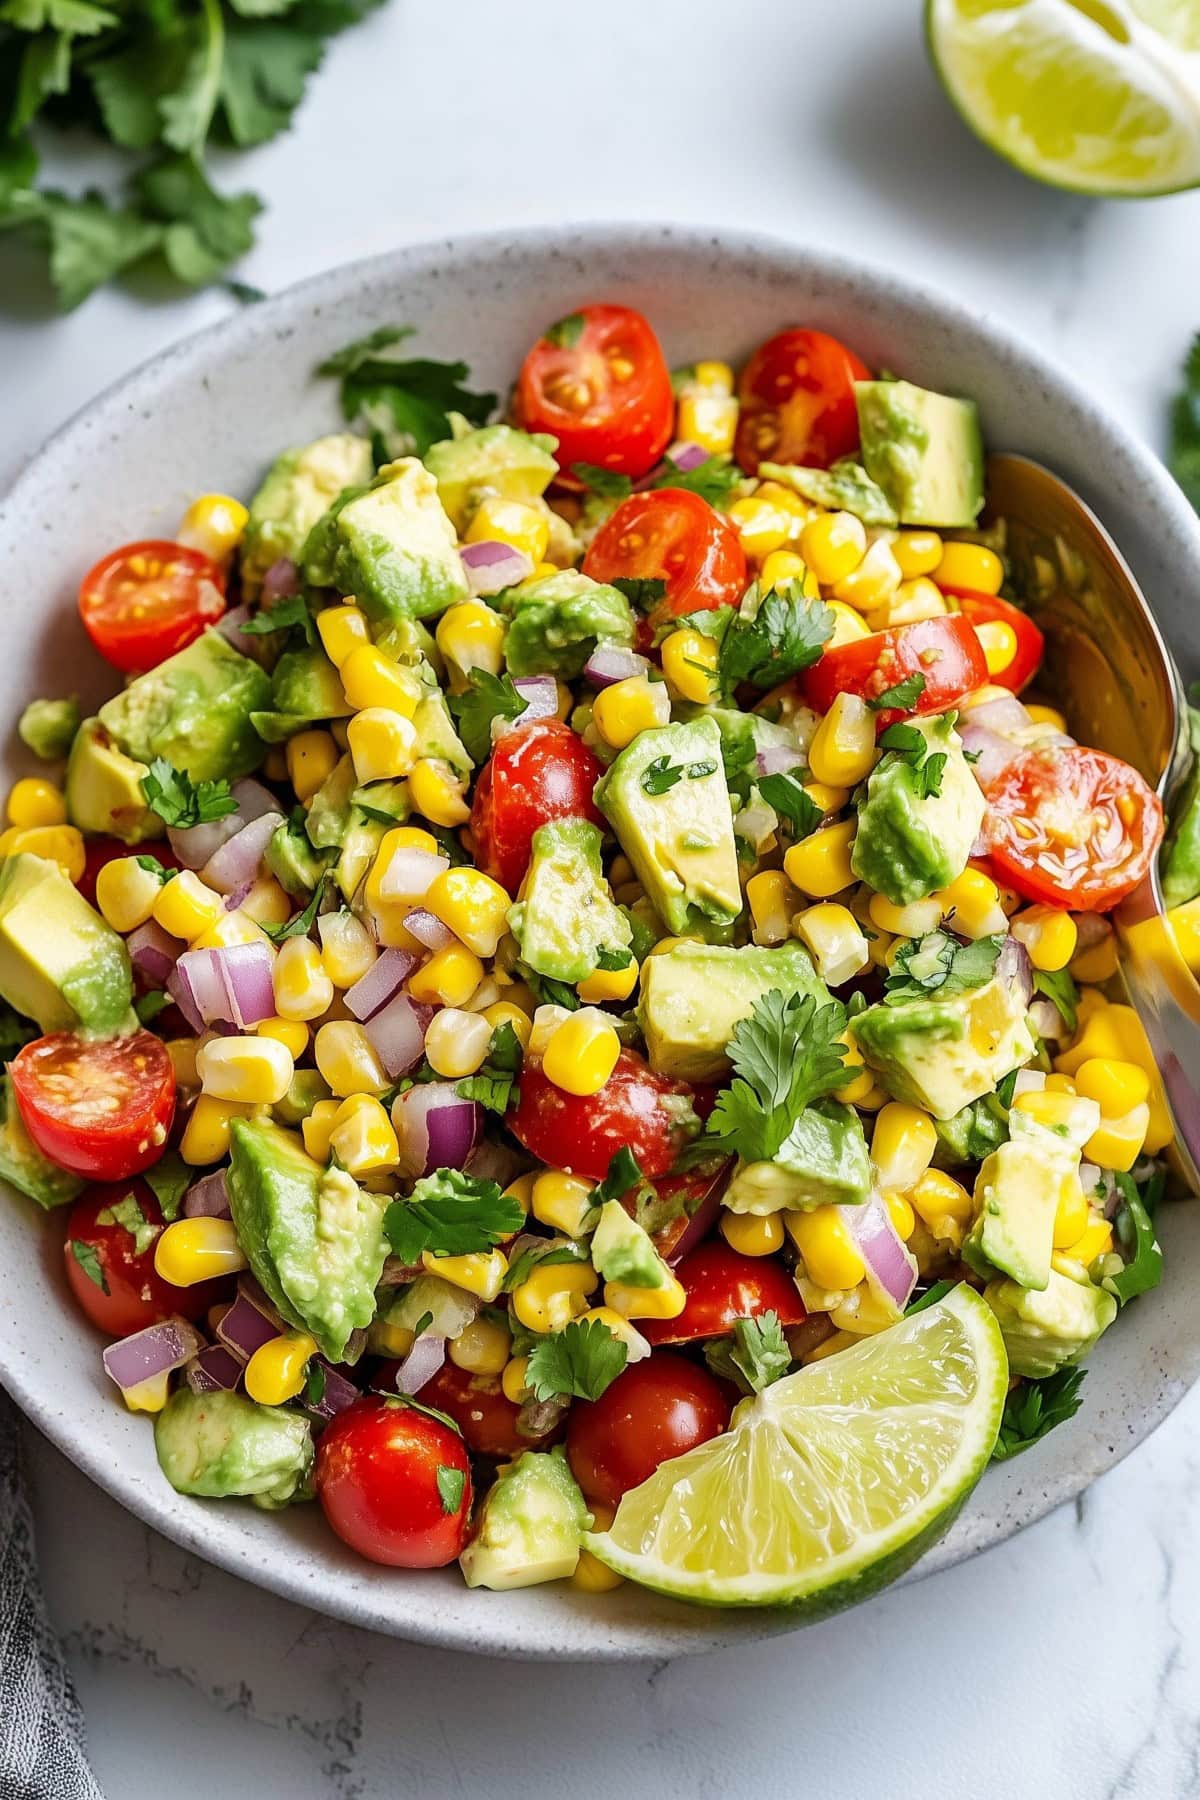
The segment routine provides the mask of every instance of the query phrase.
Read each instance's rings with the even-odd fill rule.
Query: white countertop
[[[699,1661],[623,1668],[489,1664],[379,1639],[306,1613],[187,1557],[125,1514],[28,1433],[45,1580],[87,1710],[94,1763],[109,1800],[200,1800],[247,1791],[305,1800],[411,1795],[592,1796],[792,1795],[816,1788],[849,1800],[1153,1797],[1200,1793],[1200,1457],[1190,1436],[1200,1405],[1194,1394],[1150,1442],[1075,1505],[975,1562],[788,1640]],[[269,290],[343,260],[410,241],[519,222],[634,217],[759,227],[910,271],[1017,325],[1073,368],[1158,447],[1180,359],[1200,321],[1200,195],[1126,205],[1093,203],[1043,190],[997,163],[956,123],[927,68],[912,0],[865,4],[610,0],[605,8],[397,0],[334,47],[292,134],[226,170],[227,185],[254,186],[269,204],[241,276]],[[45,318],[34,272],[9,279],[0,309],[0,482],[66,415],[153,350],[230,311],[221,290],[163,306],[106,290],[69,318]],[[77,159],[62,178],[80,186],[95,173]]]

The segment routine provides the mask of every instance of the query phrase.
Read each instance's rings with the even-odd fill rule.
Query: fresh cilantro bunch
[[[727,1049],[736,1079],[718,1097],[701,1143],[709,1150],[719,1148],[748,1162],[769,1160],[776,1155],[801,1112],[816,1099],[834,1092],[854,1078],[855,1070],[845,1064],[847,1009],[836,1000],[820,1007],[812,996],[790,995],[773,988],[757,1002],[751,1015],[737,1024]]]
[[[380,0],[6,0],[0,4],[0,227],[18,228],[46,245],[52,282],[63,308],[74,307],[103,282],[151,258],[189,287],[210,282],[250,248],[261,202],[253,193],[222,194],[211,185],[204,165],[211,145],[250,148],[286,130],[332,35],[362,20]],[[135,157],[122,199],[113,202],[94,191],[78,197],[37,185],[38,161],[31,128],[48,124],[98,134]]]
[[[1002,934],[963,943],[946,933],[937,931],[903,945],[897,953],[891,970],[885,980],[885,1002],[892,1004],[935,997],[948,999],[984,985],[993,977],[999,955],[1005,941]]]
[[[530,1354],[524,1382],[538,1401],[547,1401],[560,1395],[588,1400],[597,1400],[625,1367],[628,1357],[628,1348],[602,1320],[574,1320],[561,1331],[540,1339]]]

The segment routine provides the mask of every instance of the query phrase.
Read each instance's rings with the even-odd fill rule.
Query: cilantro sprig
[[[1068,1032],[1075,1032],[1079,997],[1077,985],[1067,969],[1055,971],[1035,970],[1033,974],[1034,993],[1049,999],[1059,1012]]]
[[[406,454],[422,455],[433,443],[453,436],[451,413],[461,414],[473,425],[484,425],[496,405],[496,394],[475,392],[463,385],[469,379],[470,369],[466,363],[401,358],[388,353],[415,332],[412,326],[387,325],[344,347],[320,364],[316,373],[340,379],[342,415],[351,423],[361,421],[371,432],[377,463]]]
[[[848,1021],[845,1007],[836,1000],[820,1007],[813,996],[788,995],[774,988],[756,1003],[752,1013],[736,1025],[727,1051],[736,1076],[729,1088],[721,1092],[708,1121],[703,1145],[740,1156],[746,1162],[770,1160],[780,1148],[800,1114],[812,1102],[837,1090],[854,1078],[855,1071],[845,1064],[846,1046],[842,1039]]]
[[[835,629],[835,615],[824,602],[804,596],[800,581],[781,581],[773,591],[760,598],[756,585],[750,589],[741,609],[728,622],[720,641],[717,675],[722,690],[729,695],[742,683],[768,689],[816,663]]]
[[[925,675],[919,672],[914,672],[866,701],[868,708],[873,711],[893,710],[912,711],[925,693],[927,682]]]
[[[1001,934],[963,943],[947,933],[938,931],[902,945],[885,980],[885,1001],[892,1005],[935,996],[948,999],[984,985],[992,978],[1005,939]]]
[[[308,936],[316,919],[331,872],[327,870],[322,872],[307,904],[301,912],[282,924],[263,923],[260,927],[273,942],[280,943],[290,938]]]
[[[757,1316],[740,1318],[734,1322],[732,1338],[719,1339],[709,1345],[705,1352],[708,1365],[714,1374],[732,1380],[745,1391],[755,1394],[780,1379],[790,1371],[793,1360],[777,1313],[769,1310]]]
[[[1080,1368],[1064,1368],[1043,1379],[1024,1382],[1010,1393],[1005,1403],[999,1434],[992,1453],[992,1460],[1006,1460],[1027,1449],[1054,1428],[1070,1419],[1079,1409],[1082,1403],[1080,1390],[1087,1371]]]
[[[516,1199],[503,1193],[496,1182],[444,1168],[416,1182],[410,1197],[393,1201],[384,1212],[383,1229],[393,1252],[406,1264],[418,1263],[424,1250],[438,1256],[481,1254],[521,1229],[525,1216]]]
[[[1125,1260],[1125,1268],[1116,1275],[1105,1276],[1101,1284],[1123,1305],[1157,1286],[1162,1278],[1164,1259],[1155,1231],[1153,1216],[1165,1188],[1165,1175],[1158,1169],[1141,1189],[1131,1174],[1119,1172],[1114,1174],[1121,1200],[1114,1223],[1117,1247]]]
[[[711,505],[718,507],[745,478],[728,455],[710,455],[690,468],[681,468],[669,455],[648,485],[653,489],[679,489],[697,494]],[[633,493],[633,481],[629,476],[618,471],[583,462],[571,464],[571,472],[587,490],[602,499],[621,501]]]
[[[624,1368],[628,1359],[628,1348],[602,1320],[574,1320],[561,1331],[541,1339],[530,1354],[524,1382],[539,1402],[561,1396],[597,1400]]]
[[[522,1063],[522,1047],[511,1024],[505,1021],[493,1032],[487,1057],[477,1072],[458,1081],[456,1091],[460,1098],[472,1100],[501,1116],[508,1110],[512,1097],[512,1091]]]
[[[193,783],[185,771],[177,769],[163,757],[157,757],[150,764],[146,775],[141,778],[141,788],[148,807],[169,826],[183,829],[216,821],[236,811],[238,806],[232,795],[229,781],[220,778]]]
[[[529,702],[516,688],[509,674],[494,675],[483,669],[473,669],[468,673],[468,690],[450,698],[450,705],[456,719],[463,744],[476,765],[484,763],[492,751],[492,723],[496,718],[514,722],[527,710]]]
[[[311,610],[303,593],[286,596],[272,607],[262,609],[239,627],[244,635],[267,635],[299,628],[307,645],[315,645],[317,638],[315,623]]]
[[[757,785],[760,796],[789,826],[794,840],[798,841],[812,834],[822,822],[825,814],[792,774],[782,773],[758,778]]]
[[[87,1278],[97,1286],[103,1294],[107,1295],[110,1291],[105,1273],[96,1250],[92,1244],[80,1239],[73,1238],[68,1241],[72,1256]]]
[[[942,782],[949,756],[944,752],[930,752],[929,742],[924,733],[915,725],[899,722],[888,727],[878,739],[880,749],[907,763],[913,773],[917,798],[939,797],[942,790]]]

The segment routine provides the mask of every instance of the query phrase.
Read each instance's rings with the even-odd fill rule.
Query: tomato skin
[[[848,692],[869,700],[913,674],[923,675],[926,685],[915,706],[906,709],[886,708],[876,714],[877,731],[906,716],[943,712],[989,680],[983,649],[971,622],[961,614],[892,627],[829,650],[799,678],[805,701],[819,711],[826,712],[839,692]]]
[[[317,1496],[330,1526],[354,1551],[374,1562],[404,1568],[444,1567],[459,1555],[468,1535],[472,1496],[469,1459],[462,1438],[440,1421],[397,1399],[367,1394],[331,1420],[318,1441],[315,1470]],[[446,1511],[436,1483],[439,1467],[459,1471],[463,1477],[461,1501],[453,1512]]]
[[[92,906],[96,906],[96,883],[99,872],[109,862],[141,852],[153,855],[164,868],[179,870],[181,864],[165,838],[154,840],[135,847],[110,836],[85,839],[85,870],[76,884],[78,891]]]
[[[133,1234],[121,1222],[100,1223],[97,1216],[132,1195],[149,1226],[161,1229],[165,1223],[158,1201],[148,1183],[139,1180],[90,1187],[77,1199],[69,1215],[63,1260],[69,1287],[87,1319],[112,1338],[121,1338],[175,1315],[197,1321],[221,1295],[223,1283],[210,1281],[179,1289],[161,1278],[154,1269],[155,1237],[139,1255]],[[109,1289],[107,1295],[84,1270],[70,1246],[77,1241],[93,1248]]]
[[[1080,744],[1028,750],[1006,766],[985,788],[988,808],[984,826],[990,859],[1000,878],[1028,900],[1081,912],[1108,912],[1145,877],[1161,843],[1164,828],[1162,803],[1137,771],[1115,756]],[[1063,821],[1079,821],[1078,842],[1067,842],[1060,833]],[[1133,805],[1134,818],[1128,824],[1117,807]]]
[[[719,1383],[705,1369],[667,1350],[626,1367],[595,1402],[575,1402],[569,1414],[566,1449],[573,1473],[588,1501],[614,1508],[625,1493],[647,1479],[664,1462],[720,1434],[728,1425],[731,1401]]]
[[[515,419],[525,430],[549,432],[559,440],[555,455],[562,470],[568,471],[575,462],[585,462],[637,478],[647,473],[660,459],[671,437],[674,419],[674,400],[669,371],[653,328],[639,312],[621,305],[591,304],[571,316],[584,322],[575,343],[558,345],[542,336],[526,355],[514,394]]]
[[[1025,612],[1000,597],[979,593],[970,589],[945,586],[940,591],[957,602],[962,614],[974,625],[995,621],[1009,625],[1017,638],[1017,651],[1011,664],[1001,671],[989,674],[990,681],[1019,694],[1035,675],[1043,658],[1045,642],[1043,633]]]
[[[540,1061],[526,1060],[521,1070],[518,1105],[508,1113],[505,1123],[527,1150],[547,1164],[598,1182],[606,1176],[612,1158],[625,1145],[633,1151],[644,1174],[651,1179],[668,1172],[686,1138],[678,1122],[678,1101],[692,1099],[692,1091],[686,1083],[655,1074],[641,1056],[630,1050],[622,1050],[608,1083],[596,1094],[582,1098],[567,1093],[546,1078]]]
[[[152,668],[193,641],[225,613],[225,575],[219,565],[203,553],[168,540],[146,540],[120,546],[90,568],[79,589],[79,616],[94,646],[109,663],[123,673],[138,673]]]
[[[69,1032],[52,1034],[27,1044],[9,1065],[15,1100],[28,1133],[39,1149],[60,1167],[94,1181],[120,1181],[144,1171],[160,1159],[174,1115],[177,1079],[163,1042],[141,1029],[127,1036],[89,1041]]]
[[[420,1403],[446,1413],[459,1428],[468,1447],[473,1453],[501,1460],[516,1457],[525,1450],[538,1447],[550,1441],[555,1434],[534,1438],[522,1435],[515,1426],[521,1408],[504,1394],[498,1376],[475,1375],[458,1367],[447,1358],[440,1369],[421,1389],[417,1397]],[[387,1387],[393,1383],[398,1363],[391,1363],[378,1373],[377,1385]]]
[[[674,1272],[688,1294],[684,1311],[672,1320],[640,1320],[638,1328],[652,1344],[675,1344],[730,1334],[736,1320],[774,1310],[785,1328],[803,1323],[808,1315],[794,1283],[784,1266],[772,1257],[752,1258],[734,1251],[721,1238],[710,1239],[677,1264]]]
[[[529,866],[532,835],[541,825],[556,819],[583,818],[603,827],[604,822],[593,800],[593,790],[604,769],[597,758],[565,721],[545,720],[526,726],[518,726],[503,735],[477,781],[472,809],[471,829],[477,865],[514,896]]]
[[[620,578],[663,579],[667,592],[651,616],[651,625],[685,614],[740,604],[748,582],[746,558],[731,523],[700,496],[683,489],[661,488],[624,499],[597,533],[585,555],[582,570],[594,579],[605,583]]]
[[[870,379],[870,369],[835,337],[817,330],[797,328],[777,334],[759,347],[741,372],[738,383],[740,409],[734,458],[745,471],[755,473],[763,460],[823,467],[857,450],[860,440],[854,381]]]

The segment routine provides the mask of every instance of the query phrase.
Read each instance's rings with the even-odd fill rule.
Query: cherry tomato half
[[[468,1447],[473,1453],[498,1459],[509,1459],[549,1441],[549,1437],[533,1438],[518,1433],[515,1425],[521,1408],[504,1394],[498,1376],[474,1375],[448,1360],[420,1390],[419,1402],[447,1414],[459,1428]],[[381,1370],[377,1385],[386,1387],[394,1383],[394,1371],[398,1364],[389,1364],[386,1371]]]
[[[514,895],[529,866],[532,836],[540,826],[552,820],[579,817],[604,825],[591,795],[604,770],[594,754],[565,722],[547,719],[527,726],[518,726],[504,734],[477,780],[471,818],[471,829],[477,865]]]
[[[1071,745],[1028,750],[1013,760],[985,786],[988,810],[984,825],[989,856],[1001,878],[1029,900],[1081,912],[1108,912],[1138,884],[1149,868],[1164,835],[1162,803],[1136,770],[1119,758],[1089,747]]]
[[[644,1175],[652,1179],[667,1172],[686,1139],[679,1120],[681,1104],[694,1098],[689,1085],[654,1073],[639,1054],[623,1049],[607,1084],[596,1094],[583,1098],[569,1094],[548,1080],[539,1062],[527,1060],[521,1070],[518,1106],[507,1114],[506,1123],[525,1149],[548,1165],[597,1181],[604,1179],[613,1156],[625,1145],[633,1151]]]
[[[819,330],[791,329],[774,336],[759,347],[741,372],[738,384],[740,408],[734,458],[744,470],[754,474],[763,460],[823,467],[853,452],[860,443],[854,381],[870,379],[870,371],[860,359],[837,339]]]
[[[733,1250],[719,1237],[702,1244],[677,1265],[674,1272],[688,1295],[683,1312],[672,1320],[642,1320],[637,1327],[652,1344],[675,1344],[730,1334],[737,1319],[755,1317],[766,1311],[776,1312],[783,1327],[802,1324],[808,1315],[793,1280],[781,1263],[770,1257],[748,1257]]]
[[[84,626],[96,649],[111,664],[124,673],[142,672],[152,668],[193,641],[225,612],[225,576],[219,565],[203,553],[167,540],[147,540],[126,545],[109,553],[88,572],[79,590],[79,611]]]
[[[883,709],[875,715],[880,730],[906,715],[940,713],[989,680],[983,649],[972,624],[961,614],[893,627],[828,650],[800,678],[805,700],[818,711],[826,712],[839,692],[848,692],[869,700],[914,675],[922,676],[925,686],[913,706]]]
[[[970,589],[946,586],[941,588],[941,592],[956,601],[962,613],[975,626],[989,622],[996,622],[1008,625],[1016,637],[1016,652],[1011,662],[1001,670],[990,672],[988,680],[1019,694],[1037,672],[1042,660],[1045,640],[1043,634],[1026,613],[1001,597],[980,593]]]
[[[666,583],[666,592],[650,623],[692,612],[739,605],[748,582],[745,557],[733,526],[702,497],[683,489],[663,488],[623,500],[596,535],[584,556],[583,571],[597,581],[609,582],[619,578],[661,579]]]
[[[104,1040],[88,1040],[67,1031],[50,1035],[27,1044],[9,1066],[15,1099],[24,1124],[37,1147],[60,1167],[92,1180],[121,1181],[146,1169],[160,1158],[174,1114],[177,1081],[164,1043],[147,1031]]]
[[[99,871],[111,861],[129,856],[141,850],[153,855],[164,868],[179,870],[181,864],[164,837],[134,848],[118,839],[110,837],[97,837],[85,839],[85,864],[83,873],[76,884],[78,890],[91,906],[96,906],[96,883]]]
[[[513,405],[517,420],[526,431],[552,433],[558,440],[556,458],[564,472],[580,461],[640,478],[658,462],[670,439],[674,416],[674,402],[669,371],[653,329],[640,313],[620,305],[598,304],[585,306],[556,325],[531,348],[521,368]]]
[[[473,1487],[466,1447],[457,1431],[400,1399],[367,1394],[337,1415],[322,1433],[317,1448],[315,1475],[317,1496],[331,1528],[359,1554],[378,1563],[407,1568],[441,1567],[457,1558],[468,1536]]]
[[[647,1479],[661,1464],[720,1434],[728,1424],[731,1403],[721,1385],[707,1371],[683,1357],[664,1351],[626,1367],[596,1401],[573,1404],[568,1420],[567,1455],[576,1479],[588,1501],[614,1507],[625,1493]]]
[[[90,1321],[112,1338],[124,1337],[174,1315],[198,1320],[220,1295],[220,1283],[209,1281],[181,1289],[163,1280],[154,1269],[154,1245],[165,1223],[158,1201],[147,1182],[136,1180],[89,1187],[74,1204],[69,1218],[64,1249],[65,1270],[73,1295]]]

